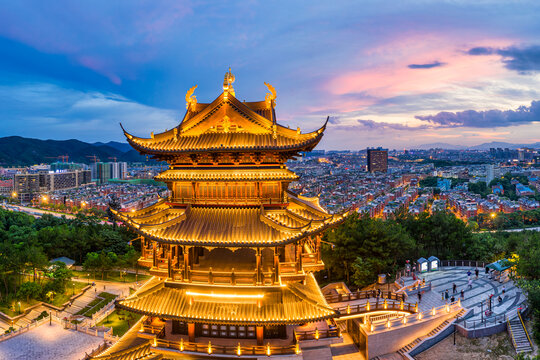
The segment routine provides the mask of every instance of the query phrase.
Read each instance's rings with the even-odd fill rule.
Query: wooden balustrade
[[[322,330],[314,329],[316,330],[302,331],[295,331],[294,334],[297,341],[310,340],[317,340],[327,338],[338,337],[341,335],[338,327],[327,329]]]
[[[176,341],[161,339],[156,339],[155,345],[153,350],[157,352],[161,349],[171,349],[186,352],[222,355],[243,356],[249,357],[256,356],[285,355],[300,354],[300,349],[297,345],[281,346],[273,346],[269,345],[261,346],[215,345],[211,343],[202,343],[182,341]]]

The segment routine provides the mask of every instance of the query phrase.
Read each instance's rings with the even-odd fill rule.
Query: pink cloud
[[[110,70],[110,66],[108,66],[107,62],[100,58],[93,56],[84,55],[86,56],[81,56],[76,59],[81,65],[107,77],[111,82],[119,86],[122,82],[121,78]]]
[[[412,35],[408,35],[385,44],[365,51],[362,55],[362,60],[369,65],[360,70],[350,70],[338,75],[331,79],[324,85],[324,89],[334,95],[364,93],[374,97],[385,98],[407,94],[418,94],[442,91],[453,85],[473,82],[488,78],[502,76],[508,72],[501,63],[498,56],[488,56],[476,57],[468,55],[464,52],[472,47],[488,44],[498,44],[494,46],[509,46],[513,41],[502,39],[493,39],[471,44],[461,44],[458,39],[451,39],[446,36]],[[412,64],[432,64],[438,62],[444,64],[430,68],[420,69],[408,68]]]

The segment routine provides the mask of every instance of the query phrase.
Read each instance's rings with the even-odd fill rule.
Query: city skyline
[[[493,1],[476,3],[410,1],[385,7],[376,2],[337,4],[303,4],[280,6],[262,3],[207,4],[182,2],[138,3],[116,3],[94,2],[91,6],[80,3],[58,2],[44,6],[37,2],[2,4],[0,39],[2,46],[0,93],[3,112],[1,136],[15,135],[45,139],[78,139],[91,142],[121,140],[120,121],[136,135],[149,137],[150,131],[171,128],[179,122],[185,111],[185,92],[197,83],[195,94],[199,102],[209,102],[222,85],[216,81],[230,65],[237,78],[235,85],[239,100],[256,101],[266,92],[263,80],[276,87],[280,123],[298,126],[307,131],[317,129],[329,114],[330,120],[326,136],[319,148],[356,150],[371,146],[398,148],[437,142],[466,145],[497,141],[526,144],[540,141],[537,123],[540,118],[539,88],[540,46],[537,41],[540,27],[535,17],[540,6],[531,1],[515,4]]]

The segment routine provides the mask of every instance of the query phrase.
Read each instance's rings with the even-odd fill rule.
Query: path
[[[60,325],[53,322],[52,325],[44,324],[25,333],[0,343],[0,359],[21,360],[25,360],[29,359],[36,360],[78,360],[84,357],[85,353],[89,353],[91,351],[104,341],[102,337],[96,337],[72,330],[66,330]]]

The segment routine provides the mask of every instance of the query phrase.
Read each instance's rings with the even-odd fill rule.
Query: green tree
[[[43,290],[40,284],[39,284],[35,282],[26,282],[22,283],[18,290],[17,295],[19,298],[26,298],[27,303],[30,299],[30,298],[34,299],[38,299],[41,295]]]
[[[122,256],[122,261],[126,266],[130,268],[135,269],[136,279],[137,282],[138,280],[138,260],[140,257],[140,253],[135,250],[132,246],[130,246],[128,251]]]
[[[25,263],[28,269],[32,270],[33,276],[33,281],[36,282],[37,271],[42,269],[47,266],[49,262],[46,256],[41,248],[33,245],[26,248],[24,253]]]

